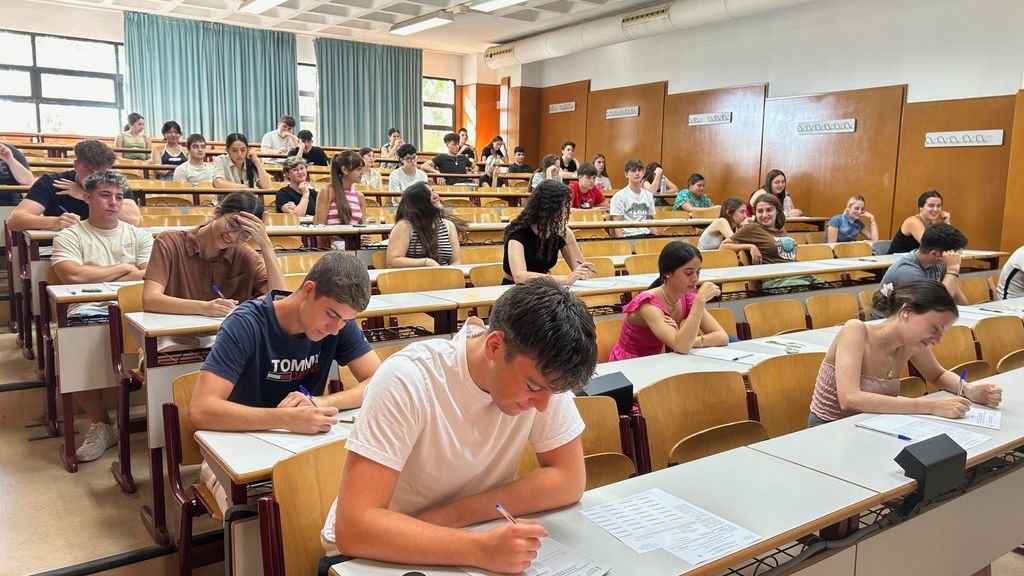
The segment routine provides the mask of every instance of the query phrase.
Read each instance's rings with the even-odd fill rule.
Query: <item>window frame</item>
[[[453,96],[453,102],[449,104],[427,101],[425,97],[422,100],[422,108],[434,108],[451,110],[452,124],[450,125],[427,124],[422,121],[421,133],[430,130],[444,130],[451,132],[455,132],[455,111],[457,95],[456,92],[456,83],[455,79],[429,76],[423,76],[421,81],[431,80],[447,82],[451,83]]]
[[[318,89],[314,91],[303,90],[299,87],[298,94],[298,98],[306,97],[314,99],[314,105],[315,115],[311,117],[301,115],[301,104],[298,112],[298,122],[300,126],[304,121],[313,124],[317,129],[313,131],[315,134],[319,128],[318,123],[319,102],[318,99]],[[300,69],[304,67],[314,70],[314,77],[317,68],[316,64],[301,63],[297,63],[297,67]]]
[[[7,101],[33,104],[35,109],[35,133],[42,133],[40,105],[64,105],[114,109],[118,112],[119,121],[124,118],[124,72],[121,68],[121,60],[124,47],[123,43],[53,34],[27,32],[2,28],[0,32],[29,36],[32,55],[32,65],[0,64],[0,70],[29,72],[31,96],[0,95],[0,101]],[[107,73],[38,66],[37,41],[40,37],[54,38],[73,41],[106,44],[114,47],[114,65],[115,73]],[[112,80],[114,84],[114,102],[108,102],[91,100],[44,97],[42,93],[42,74]],[[120,132],[120,125],[111,128]]]

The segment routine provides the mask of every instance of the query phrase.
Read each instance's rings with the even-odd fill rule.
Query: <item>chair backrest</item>
[[[749,419],[743,377],[737,372],[702,372],[675,375],[657,382],[639,391],[636,396],[641,412],[646,420],[649,450],[652,471],[667,467],[672,449],[682,439],[694,433],[716,425]]]
[[[503,265],[499,263],[494,264],[487,264],[475,266],[470,269],[470,282],[474,287],[491,286],[497,286],[501,284],[504,277]]]
[[[330,507],[337,495],[341,476],[347,456],[344,439],[292,455],[276,463],[273,468],[272,477],[274,496],[279,505],[284,561],[287,574],[315,574],[323,552],[319,536]]]
[[[188,411],[194,391],[200,372],[196,371],[179,376],[173,380],[172,385],[173,402],[178,407],[178,423],[181,448],[181,465],[185,466],[202,463],[202,456],[197,442],[194,436],[195,431],[191,426],[188,420]]]
[[[635,474],[636,470],[633,462],[623,454],[615,452],[592,454],[584,456],[584,463],[586,471],[586,490],[590,490],[627,479]]]
[[[899,381],[900,387],[900,391],[899,396],[914,398],[922,396],[928,393],[927,386],[924,380],[916,376],[909,376],[905,377],[901,377]]]
[[[872,256],[872,250],[870,245],[862,242],[849,242],[836,244],[832,249],[836,258],[850,258]]]
[[[871,288],[872,289],[861,290],[858,294],[858,300],[861,311],[861,319],[866,320],[870,320],[873,307],[872,303],[873,297],[877,289]]]
[[[738,338],[738,334],[737,325],[734,313],[728,308],[715,307],[707,308],[704,309],[711,314],[728,335]]]
[[[625,267],[628,274],[635,274],[658,273],[658,262],[659,254],[653,253],[645,253],[630,256],[625,259]]]
[[[616,401],[608,396],[579,396],[574,398],[575,404],[586,426],[581,436],[581,441],[585,455],[609,452],[623,452],[619,424],[619,417]]]
[[[705,250],[701,251],[702,263],[702,268],[716,268],[735,267],[739,265],[738,257],[736,252],[729,250]]]
[[[594,273],[592,277],[598,278],[605,277],[615,277],[615,267],[613,262],[610,258],[604,257],[589,257],[586,261],[594,266]],[[572,272],[564,260],[559,260],[556,264],[549,272],[554,275],[566,275]]]
[[[633,254],[628,240],[607,240],[609,241],[586,242],[579,245],[582,252],[585,257],[591,257],[621,255],[628,255]]]
[[[960,281],[960,287],[967,299],[968,303],[973,305],[991,301],[992,297],[987,279],[978,277],[972,277],[970,278],[962,278]]]
[[[633,244],[633,252],[636,254],[660,254],[661,250],[669,243],[676,240],[669,238],[645,238],[635,240]]]
[[[852,294],[844,293],[838,293],[808,297],[805,302],[806,307],[811,320],[812,327],[816,329],[839,325],[851,319],[859,318],[860,312],[857,300]]]
[[[382,294],[387,294],[461,288],[465,287],[465,275],[460,269],[437,267],[439,268],[398,270],[381,273],[377,279],[378,290]]]
[[[176,214],[181,214],[181,210],[177,207],[163,206],[141,206],[139,209],[141,215],[146,216]]]
[[[196,226],[206,222],[210,219],[206,215],[200,214],[180,214],[146,215],[141,216],[140,223],[140,227],[171,226]]]
[[[612,319],[596,321],[598,351],[597,362],[602,363],[607,362],[611,350],[617,342],[621,331],[622,324],[624,320],[623,318]]]
[[[186,209],[186,214],[197,214],[204,215],[208,218],[212,218],[215,208],[211,206],[191,206]]]
[[[797,261],[808,261],[834,259],[834,255],[831,247],[825,244],[806,244],[797,246]]]
[[[760,421],[768,432],[770,437],[776,437],[806,428],[810,404],[818,371],[826,353],[801,353],[773,357],[763,361],[751,368],[747,375],[750,387],[756,395]]]
[[[670,455],[670,460],[674,463],[681,464],[754,443],[768,439],[768,433],[760,422],[749,420],[744,420],[720,425],[698,432],[687,437],[677,444]]]
[[[268,226],[299,226],[299,217],[294,213],[263,212],[263,222]]]
[[[370,252],[371,258],[371,264],[373,268],[379,270],[388,268],[386,258],[386,250],[374,250]]]
[[[977,360],[973,334],[969,327],[961,325],[954,325],[949,328],[942,337],[939,344],[932,346],[932,351],[939,364],[944,368],[948,369],[965,362]]]
[[[749,304],[744,307],[744,315],[749,326],[751,339],[775,335],[781,332],[795,330],[806,329],[806,321],[802,305],[797,300],[774,300]]]
[[[601,211],[595,210],[572,210],[569,215],[569,221],[573,222],[590,221],[602,221],[604,215]]]
[[[142,300],[143,283],[119,287],[117,291],[118,308],[120,309],[121,317],[122,352],[130,354],[134,354],[140,347],[140,343],[137,343],[129,328],[126,316],[127,313],[143,311]]]
[[[314,252],[308,252],[284,254],[278,255],[278,263],[282,273],[287,274],[299,273],[304,274],[308,272],[317,261],[330,252],[324,251],[316,251]]]
[[[807,232],[806,234],[807,242],[810,244],[820,244],[826,242],[826,233],[822,231],[817,231],[815,232]]]
[[[995,368],[999,361],[1007,355],[1013,352],[1024,348],[1024,325],[1019,317],[1013,316],[1000,316],[982,319],[973,328],[974,337],[979,342],[982,359],[986,360]]]
[[[394,217],[394,212],[384,207],[367,207],[364,211],[364,216],[367,218],[374,218],[379,223],[386,223],[390,222],[393,223]]]
[[[460,259],[462,264],[483,264],[498,263],[502,262],[503,256],[503,246],[482,246],[478,247],[465,247],[460,250]]]
[[[285,282],[285,290],[291,292],[297,291],[302,285],[305,279],[306,275],[305,273],[293,273],[289,274],[284,274]]]
[[[515,219],[522,211],[524,207],[507,207],[500,210],[502,219],[510,221]]]
[[[1024,367],[1024,349],[1010,353],[998,361],[995,368],[998,373],[1002,373]]]
[[[720,213],[720,207],[710,207],[706,208],[698,208],[689,213],[689,217],[694,219],[717,218]]]

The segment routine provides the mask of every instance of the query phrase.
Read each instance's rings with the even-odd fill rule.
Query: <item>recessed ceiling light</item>
[[[470,7],[474,10],[485,12],[490,12],[514,5],[523,3],[527,0],[484,0],[471,4]]]
[[[404,21],[393,25],[389,31],[392,34],[405,36],[434,28],[454,22],[454,17],[446,12],[441,11],[434,13]]]
[[[240,12],[244,12],[252,14],[261,14],[266,11],[283,3],[286,0],[252,0],[238,8]]]

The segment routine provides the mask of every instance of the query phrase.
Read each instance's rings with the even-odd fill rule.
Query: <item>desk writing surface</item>
[[[595,375],[601,375],[620,372],[633,383],[634,393],[653,384],[662,379],[679,374],[696,372],[731,371],[744,374],[750,369],[749,365],[710,358],[672,353],[666,353],[660,355],[636,358],[602,363],[597,365]]]
[[[148,312],[132,312],[125,315],[126,319],[132,327],[145,337],[158,337],[162,336],[192,334],[198,335],[213,333],[217,331],[223,319],[196,315],[187,315],[167,314]]]
[[[451,310],[456,307],[449,301],[423,293],[409,292],[411,293],[379,294],[371,295],[367,309],[358,314],[357,318],[375,317],[379,316],[425,312],[432,312],[444,310]]]
[[[369,269],[367,270],[371,283],[372,284],[376,284],[378,277],[382,274],[388,272],[392,272],[408,270],[428,270],[437,267],[419,267],[393,268]],[[467,279],[471,269],[477,266],[486,265],[482,263],[478,264],[469,264],[451,265],[443,266],[443,268],[452,269],[457,269],[463,272]]]
[[[427,293],[432,297],[444,300],[453,303],[459,308],[467,308],[479,306],[484,306],[493,304],[502,294],[512,287],[512,285],[500,285],[498,286],[490,286],[467,288],[440,290],[431,291]]]
[[[195,432],[195,438],[199,444],[204,457],[211,465],[219,467],[237,484],[269,478],[274,464],[279,461],[292,455],[291,452],[243,432],[226,432],[202,430]]]

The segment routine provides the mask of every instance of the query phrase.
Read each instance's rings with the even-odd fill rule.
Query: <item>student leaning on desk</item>
[[[970,408],[972,402],[993,407],[1000,403],[1003,390],[996,384],[964,383],[961,377],[941,367],[930,349],[958,317],[957,306],[944,286],[936,280],[913,280],[895,288],[885,283],[873,298],[873,306],[887,316],[883,323],[867,324],[857,319],[847,321],[831,345],[819,371],[810,408],[809,427],[858,413],[932,414],[949,418],[962,418]],[[908,398],[899,396],[901,369],[909,360],[926,381],[957,396]]]
[[[569,392],[587,384],[596,364],[596,328],[583,302],[549,277],[533,278],[508,290],[492,305],[489,328],[473,317],[453,339],[420,341],[389,357],[368,386],[364,406],[346,445],[348,452],[336,505],[332,507],[320,538],[328,555],[336,554],[405,564],[473,566],[504,573],[517,573],[529,567],[547,532],[535,522],[504,523],[483,532],[458,529],[501,517],[495,507],[498,502],[514,515],[526,515],[571,504],[579,500],[585,488],[585,470],[580,437],[584,426]],[[527,441],[537,454],[540,468],[516,480],[515,475]]]
[[[290,294],[274,290],[264,298],[241,303],[223,322],[209,356],[203,364],[188,413],[189,421],[196,430],[249,431],[280,428],[306,434],[325,432],[336,423],[337,410],[361,405],[365,385],[381,363],[370,347],[355,321],[355,316],[367,306],[370,296],[370,282],[365,266],[353,255],[333,251],[320,259],[309,272],[300,288]],[[348,390],[322,397],[333,362],[348,366],[360,383]],[[226,508],[227,496],[208,468],[203,467],[201,478]]]

